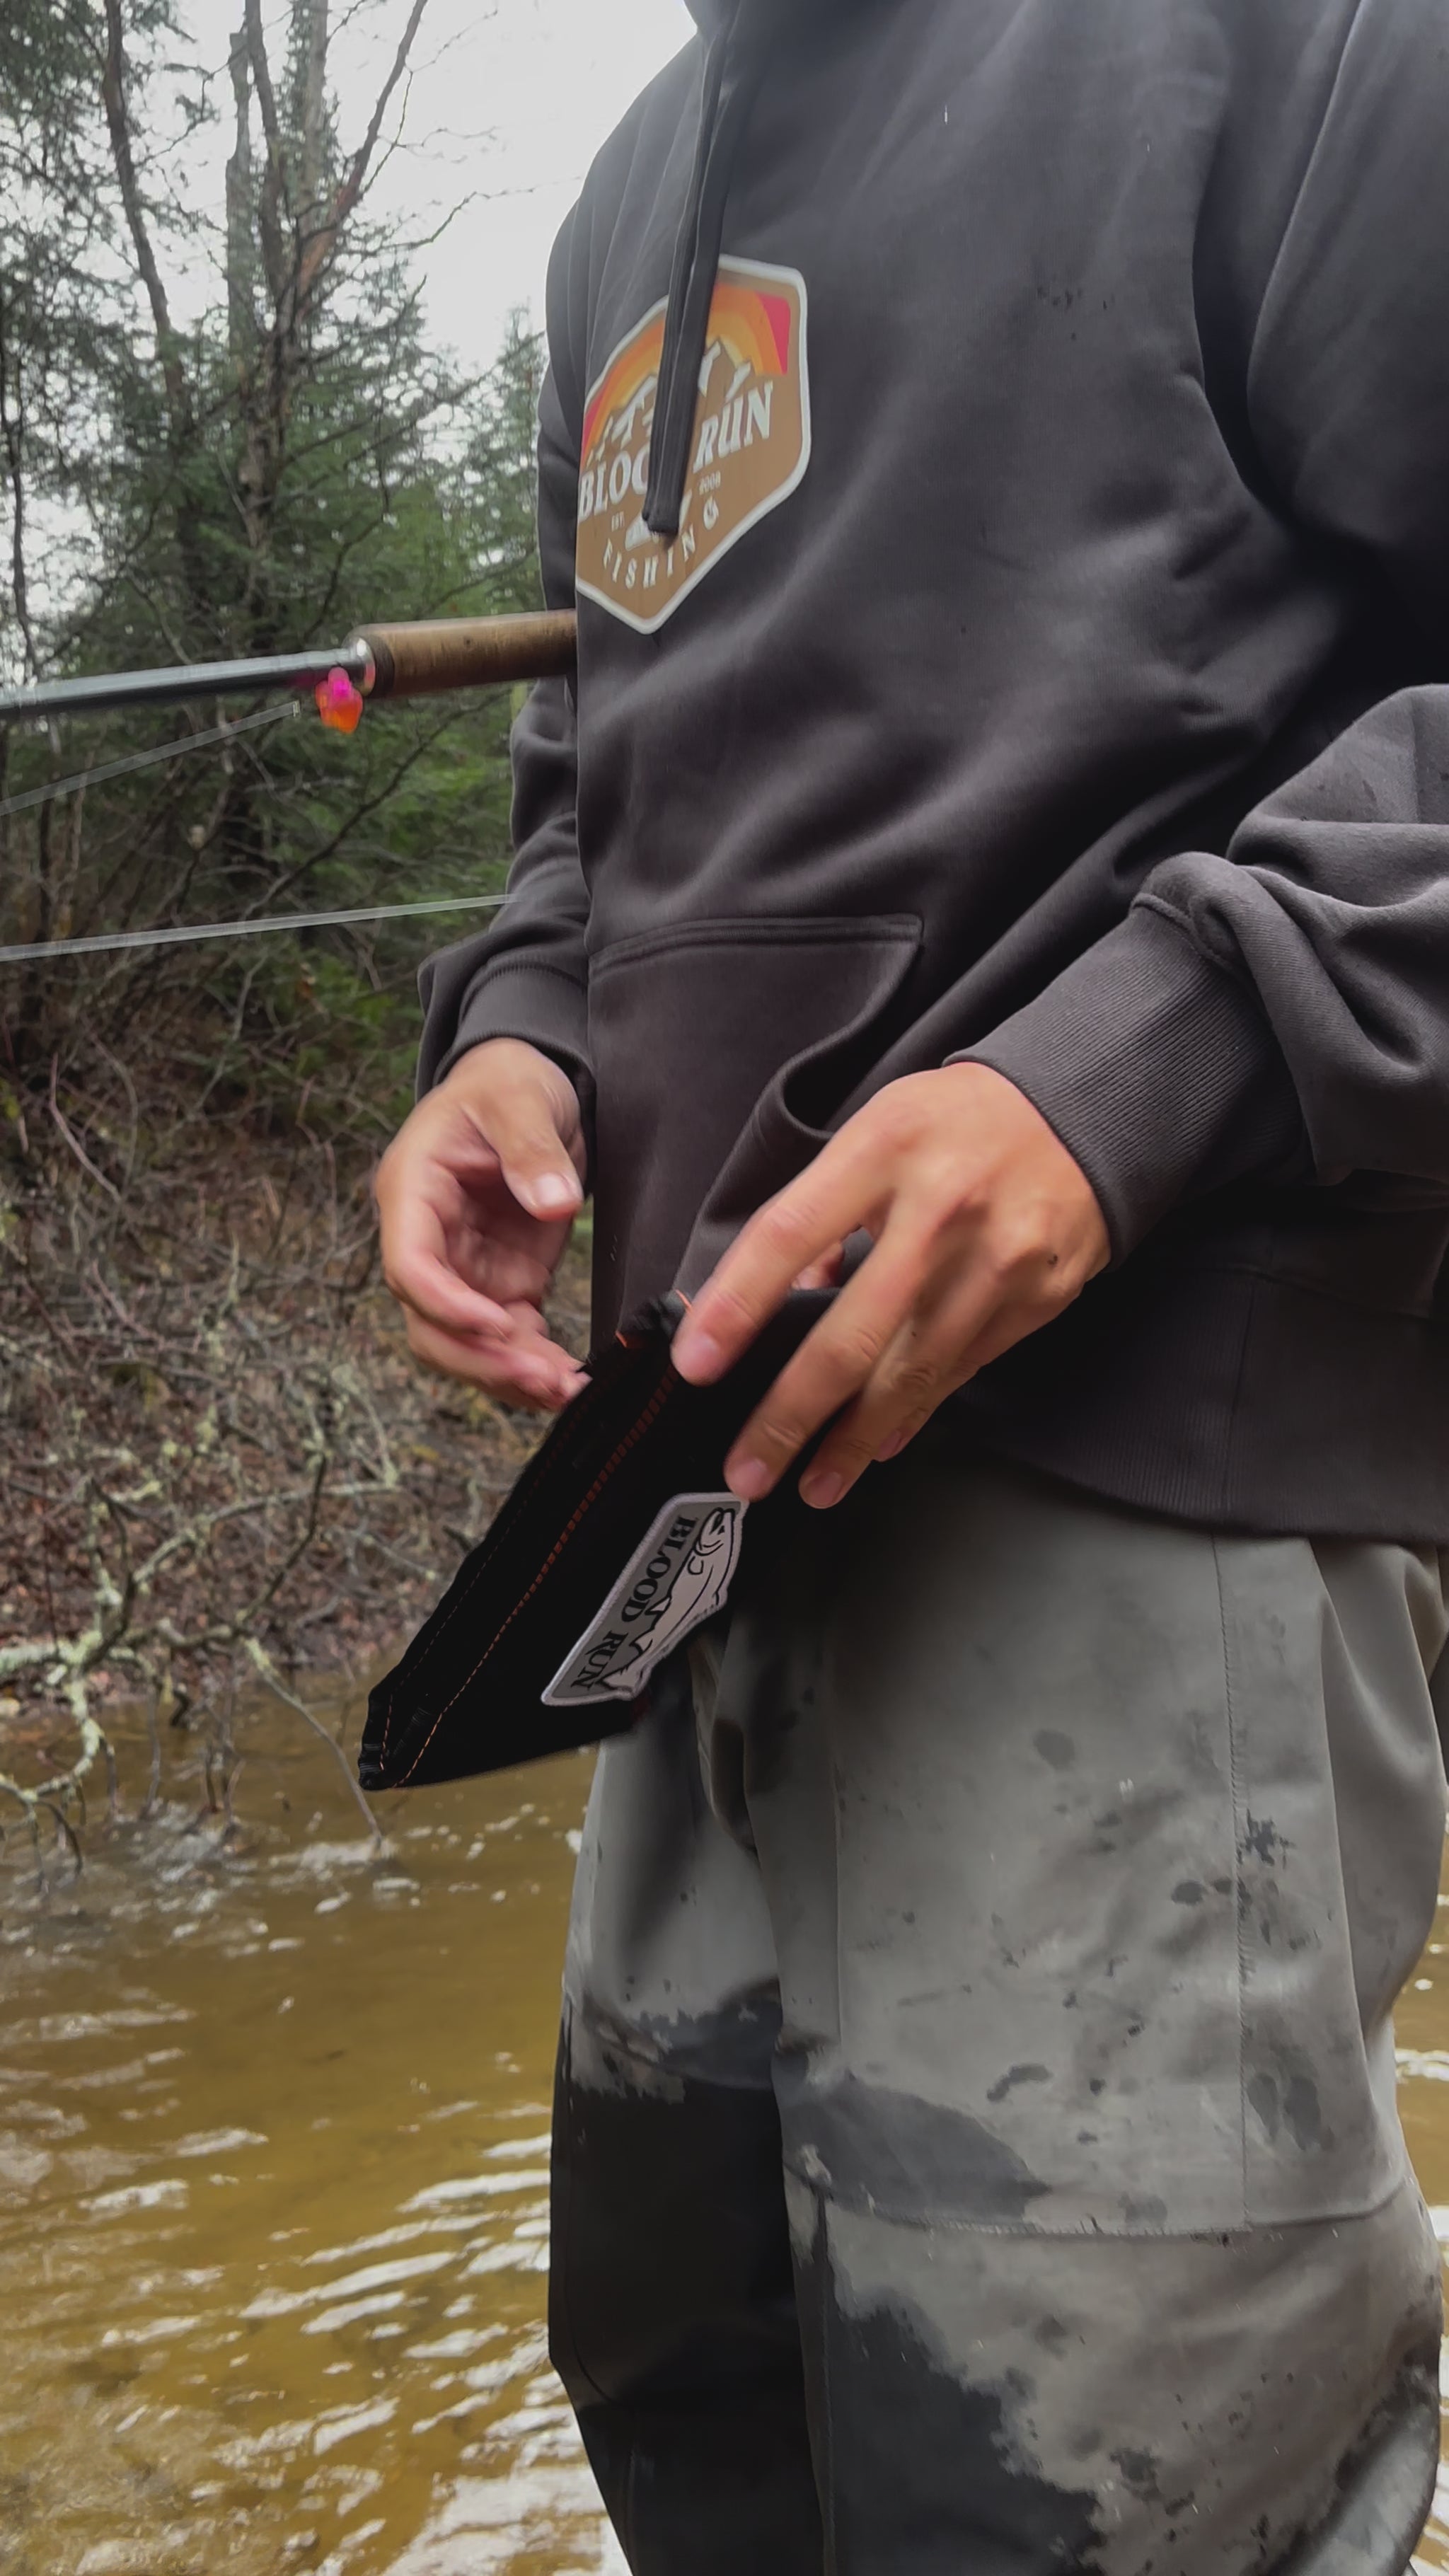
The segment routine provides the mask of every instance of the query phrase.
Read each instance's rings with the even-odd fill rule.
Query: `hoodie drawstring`
[[[722,239],[725,208],[733,168],[763,72],[763,54],[758,45],[742,50],[735,42],[740,13],[712,40],[705,58],[698,130],[690,184],[675,246],[657,388],[643,519],[651,533],[668,543],[678,535],[698,388]]]

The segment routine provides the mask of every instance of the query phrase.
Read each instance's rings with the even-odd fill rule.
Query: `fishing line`
[[[325,927],[421,916],[451,911],[501,908],[507,896],[456,896],[382,906],[336,910],[310,914],[293,913],[228,922],[192,925],[0,946],[0,966],[49,956],[98,954]]]
[[[302,714],[300,699],[285,705],[268,709],[150,750],[123,757],[50,785],[31,790],[0,802],[0,820],[47,802],[58,800],[98,783],[106,782],[189,752],[211,747],[257,728]]]

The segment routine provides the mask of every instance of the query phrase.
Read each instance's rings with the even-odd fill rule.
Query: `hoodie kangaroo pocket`
[[[612,1332],[619,1316],[671,1288],[685,1258],[696,1282],[711,1265],[701,1248],[726,1241],[751,1210],[808,1163],[835,1112],[888,1042],[893,1011],[921,943],[920,921],[904,917],[704,921],[620,942],[596,955],[590,975],[590,1053],[596,1081],[594,1331],[597,1340]],[[814,1125],[806,1125],[793,1108],[798,1084]]]

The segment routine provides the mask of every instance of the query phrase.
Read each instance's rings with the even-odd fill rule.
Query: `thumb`
[[[584,1196],[575,1166],[543,1100],[490,1121],[490,1140],[510,1192],[527,1213],[543,1221],[558,1221],[577,1212]]]

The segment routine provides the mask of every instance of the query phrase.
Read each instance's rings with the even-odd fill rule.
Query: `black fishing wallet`
[[[747,1507],[724,1487],[724,1458],[761,1396],[831,1300],[828,1292],[796,1291],[722,1381],[695,1388],[676,1373],[669,1351],[685,1302],[672,1294],[639,1313],[589,1365],[590,1383],[561,1416],[398,1665],[372,1689],[359,1760],[359,1777],[366,1790],[418,1785],[489,1772],[628,1731],[652,1673],[668,1654],[724,1602],[741,1555]]]

